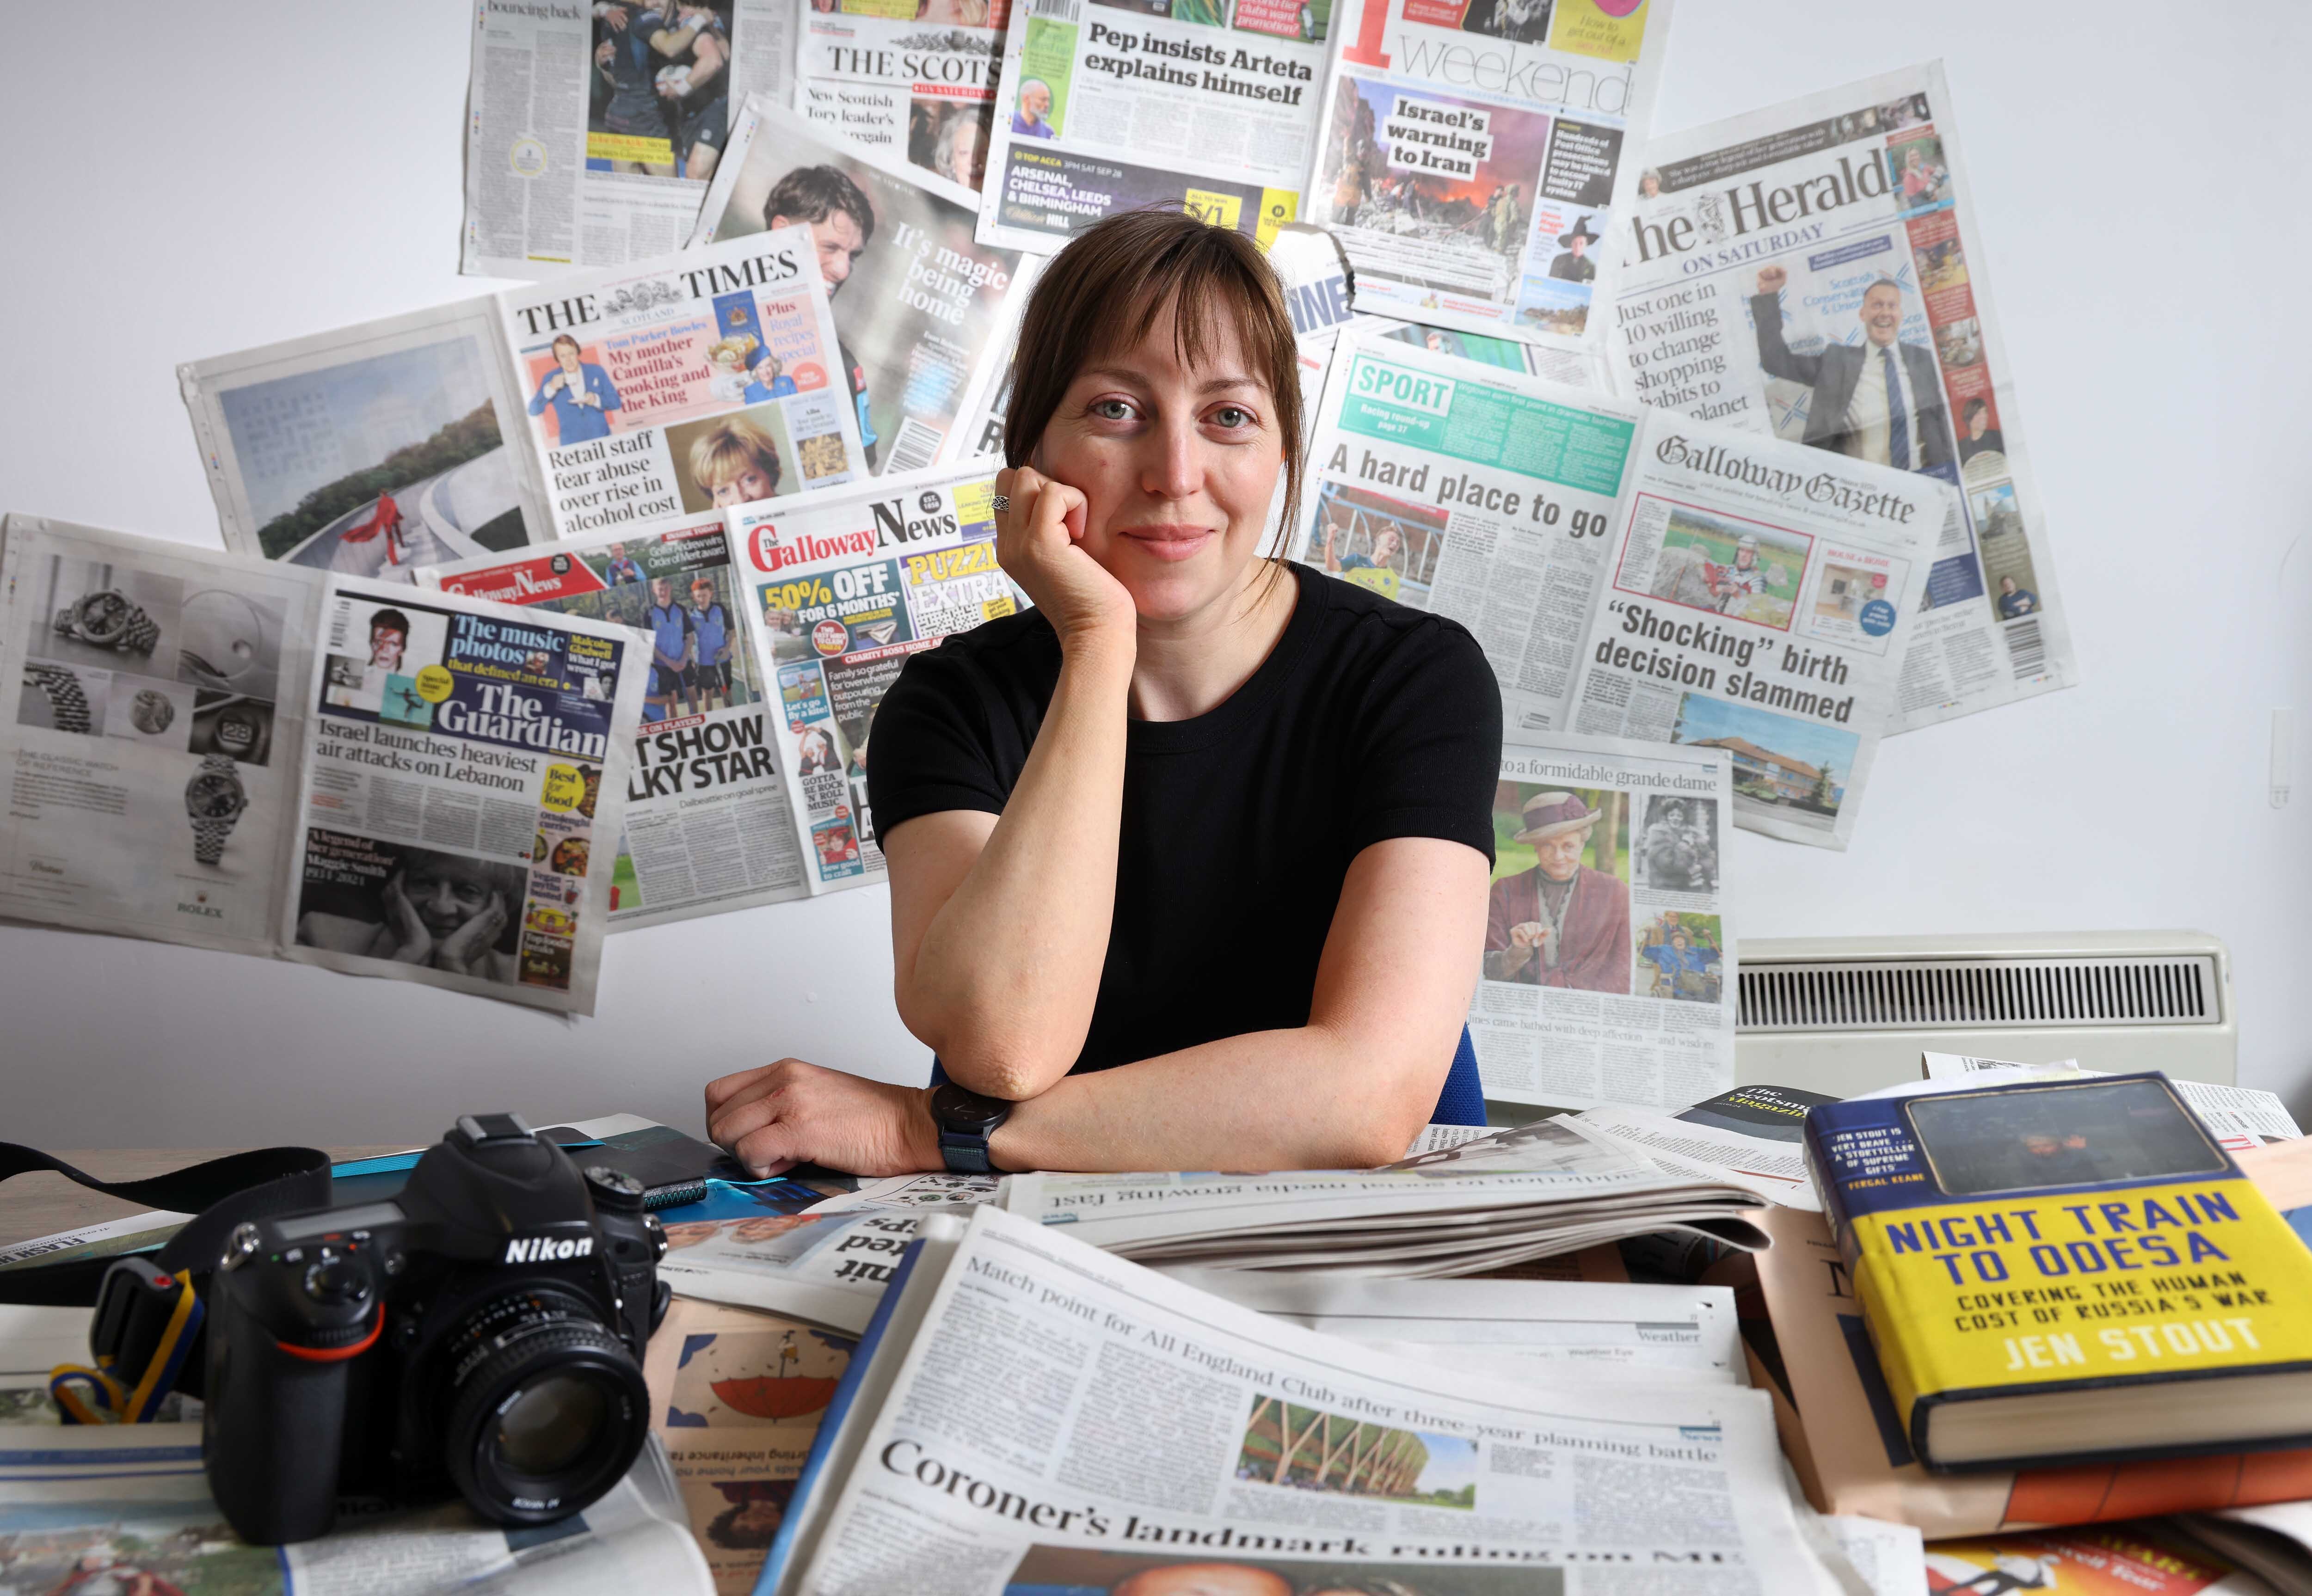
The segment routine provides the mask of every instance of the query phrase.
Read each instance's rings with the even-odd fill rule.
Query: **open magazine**
[[[1860,462],[1388,340],[1343,336],[1327,381],[1311,456],[1310,508],[1299,546],[1303,562],[1467,626],[1492,662],[1502,688],[1508,741],[1554,730],[1728,750],[1733,761],[1732,823],[1784,839],[1843,849],[1896,693],[1933,543],[1958,512],[1953,489],[1934,478]]]
[[[785,222],[807,220],[818,240],[843,362],[871,469],[886,472],[915,469],[981,454],[978,434],[962,425],[968,395],[984,387],[988,365],[1008,362],[1018,296],[1025,290],[1020,252],[975,241],[976,196],[965,186],[907,163],[900,153],[854,145],[840,132],[759,97],[747,102],[735,125],[729,153],[699,217],[695,243],[740,240]],[[829,19],[813,13],[813,27]]]
[[[419,571],[420,581],[442,590],[623,625],[646,637],[649,667],[623,831],[610,871],[609,928],[628,929],[803,896],[801,846],[776,756],[780,721],[767,710],[769,686],[741,611],[747,603],[745,573],[733,562],[721,515],[662,522],[613,537],[582,539]]]
[[[798,8],[784,0],[599,0],[593,4],[473,0],[461,270],[469,274],[535,280],[578,268],[615,267],[667,253],[683,244],[727,140],[729,118],[750,92],[786,99],[793,85]]]
[[[1623,262],[1612,334],[1623,387],[1646,403],[1936,477],[1963,488],[1960,517],[1931,539],[1931,576],[1888,730],[1904,731],[2075,684],[2079,672],[2050,556],[2044,506],[2025,452],[2008,361],[1989,298],[1982,240],[1940,64],[1929,64],[1651,141],[1640,195],[1609,247]],[[1888,377],[1905,402],[1889,406]]]
[[[853,145],[889,154],[976,193],[983,171],[1011,0],[832,0],[802,7],[793,103],[797,112]]]
[[[321,964],[565,1012],[591,1013],[609,896],[608,873],[592,868],[593,844],[617,837],[644,678],[637,639],[624,628],[22,516],[8,517],[1,566],[0,673],[19,687],[0,748],[14,780],[0,840],[0,911],[38,921]]]
[[[414,567],[832,486],[867,475],[816,249],[808,229],[795,226],[609,272],[594,272],[180,366],[179,376],[229,549],[320,569],[407,581]],[[476,519],[504,502],[496,522]]]

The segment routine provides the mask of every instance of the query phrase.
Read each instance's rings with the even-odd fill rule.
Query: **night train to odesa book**
[[[1807,1118],[1807,1153],[1898,1416],[1918,1456],[1931,1468],[2002,1467],[2305,1443],[2312,1435],[2312,1255],[2160,1075],[2153,1074],[1849,1101],[1816,1107]]]

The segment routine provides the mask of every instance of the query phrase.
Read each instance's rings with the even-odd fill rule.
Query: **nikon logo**
[[[593,1238],[590,1235],[574,1239],[557,1239],[547,1237],[517,1239],[508,1241],[502,1262],[509,1264],[568,1260],[591,1256],[593,1249]]]

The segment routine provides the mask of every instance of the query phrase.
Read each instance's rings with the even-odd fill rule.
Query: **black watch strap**
[[[1012,1103],[971,1092],[950,1082],[942,1081],[933,1089],[930,1106],[938,1131],[939,1144],[945,1169],[951,1173],[987,1174],[999,1172],[993,1164],[988,1140],[1010,1115]]]

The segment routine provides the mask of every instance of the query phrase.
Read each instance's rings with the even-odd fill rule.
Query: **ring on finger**
[[[1008,495],[998,494],[992,495],[990,503],[993,511],[997,513],[1008,513],[1011,506]]]

